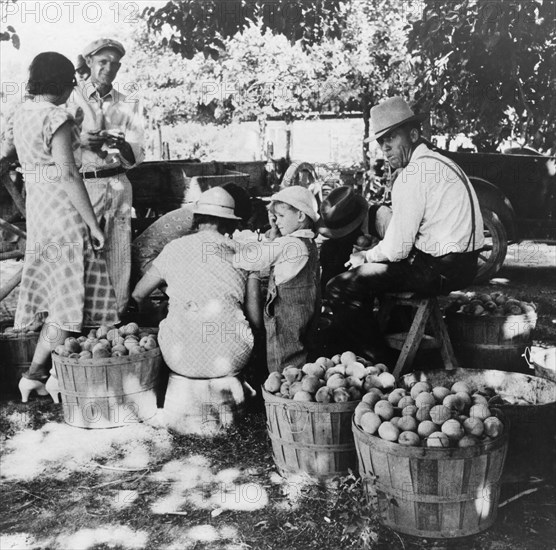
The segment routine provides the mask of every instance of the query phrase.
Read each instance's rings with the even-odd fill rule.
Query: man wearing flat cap
[[[119,41],[108,38],[100,38],[87,45],[81,53],[91,74],[88,80],[80,84],[73,95],[75,107],[84,111],[81,137],[82,175],[97,217],[103,228],[106,238],[105,255],[112,284],[115,291],[119,313],[124,312],[129,298],[129,287],[131,263],[131,224],[132,190],[131,185],[125,174],[126,170],[142,162],[144,158],[142,116],[137,98],[127,97],[112,86],[120,67],[120,60],[125,54],[125,49]]]
[[[347,265],[351,269],[331,279],[327,286],[327,295],[334,314],[334,324],[344,337],[344,348],[365,354],[371,326],[377,328],[372,319],[372,304],[373,294],[389,291],[412,291],[428,294],[442,294],[471,284],[477,272],[478,253],[483,245],[483,222],[476,194],[466,175],[453,161],[430,149],[421,137],[420,123],[427,115],[415,114],[401,97],[392,97],[371,108],[370,124],[373,132],[367,141],[377,140],[386,160],[397,173],[392,190],[392,214],[381,241],[371,249],[353,252]],[[377,345],[382,343],[377,331],[373,331]]]

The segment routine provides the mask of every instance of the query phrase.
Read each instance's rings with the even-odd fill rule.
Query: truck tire
[[[487,282],[499,271],[503,264],[507,251],[507,236],[505,228],[498,215],[494,210],[484,206],[481,208],[484,224],[485,245],[479,255],[477,276],[474,281],[475,284]]]

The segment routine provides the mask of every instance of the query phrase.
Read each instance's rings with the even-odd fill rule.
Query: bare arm
[[[251,275],[247,280],[245,300],[245,312],[247,319],[251,325],[253,327],[259,330],[263,328],[263,308],[262,297],[259,278]]]
[[[142,308],[142,304],[146,297],[147,297],[158,287],[165,282],[158,270],[155,266],[151,265],[149,269],[136,285],[132,293],[132,297],[137,303],[140,311]]]
[[[70,125],[66,123],[57,129],[52,138],[52,147],[51,145],[52,156],[56,165],[61,169],[61,179],[65,183],[64,188],[68,195],[71,202],[82,217],[89,229],[93,242],[93,247],[98,250],[102,249],[104,245],[104,237],[97,220],[82,178],[77,169],[71,147],[71,142]]]

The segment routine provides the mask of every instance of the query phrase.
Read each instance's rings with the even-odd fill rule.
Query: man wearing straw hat
[[[392,97],[371,108],[371,134],[367,141],[377,140],[388,163],[397,174],[392,191],[392,215],[380,242],[371,249],[354,252],[346,265],[351,269],[333,278],[327,285],[327,294],[335,316],[334,325],[345,337],[343,345],[352,344],[352,349],[364,353],[370,330],[377,325],[372,320],[372,294],[388,291],[413,291],[428,294],[446,293],[471,284],[477,272],[478,253],[483,245],[483,222],[478,201],[473,188],[464,172],[452,161],[430,149],[421,137],[420,123],[427,115],[414,113],[402,97]]]

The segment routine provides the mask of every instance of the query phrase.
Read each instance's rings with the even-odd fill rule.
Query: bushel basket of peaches
[[[439,385],[433,387],[429,382],[417,381],[409,389],[395,388],[388,393],[372,388],[355,409],[352,425],[360,472],[368,498],[377,500],[381,519],[384,524],[400,532],[425,537],[447,538],[466,536],[480,532],[492,525],[495,520],[500,488],[500,480],[507,451],[509,423],[500,411],[490,408],[487,397],[464,382],[458,381],[449,386]]]
[[[265,403],[268,433],[271,440],[274,460],[278,470],[284,476],[303,474],[320,480],[347,474],[349,469],[355,470],[357,464],[351,424],[352,415],[361,398],[372,388],[388,391],[395,387],[395,380],[385,364],[372,364],[349,350],[332,358],[320,357],[313,363],[308,363],[300,368],[286,367],[282,373],[271,373],[265,382],[262,391]]]
[[[120,426],[150,418],[156,414],[156,390],[162,359],[157,340],[158,328],[141,328],[134,322],[117,328],[102,326],[78,337],[70,337],[53,351],[52,358],[62,400],[65,422],[71,425],[86,428],[104,428]]]
[[[500,292],[487,293],[465,292],[454,292],[450,295],[451,301],[446,310],[446,324],[457,358],[463,367],[480,369],[487,365],[491,368],[507,371],[520,372],[527,372],[527,364],[523,357],[524,349],[532,345],[532,334],[537,322],[536,304],[521,301]]]

